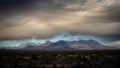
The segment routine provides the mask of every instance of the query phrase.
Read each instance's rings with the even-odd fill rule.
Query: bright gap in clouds
[[[102,41],[94,36],[90,35],[83,35],[77,34],[79,35],[74,35],[74,36],[67,33],[63,33],[63,34],[58,35],[48,39],[43,39],[36,37],[38,36],[34,36],[30,39],[22,40],[8,40],[0,41],[0,45],[1,43],[0,47],[21,47],[21,44],[28,43],[42,44],[46,42],[47,41],[56,42],[61,40],[70,41],[74,41],[83,40],[87,40],[92,39],[97,41],[101,43],[104,43]]]

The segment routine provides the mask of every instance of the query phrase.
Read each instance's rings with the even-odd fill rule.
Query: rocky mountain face
[[[33,43],[28,45],[28,44],[27,42],[26,47],[25,47],[21,49],[32,50],[59,50],[57,51],[66,50],[92,50],[105,49],[114,49],[114,47],[112,47],[101,44],[98,42],[94,40],[86,40],[72,41],[67,41],[61,40],[57,42],[46,41],[44,44],[40,44],[36,46],[37,45],[33,45]]]

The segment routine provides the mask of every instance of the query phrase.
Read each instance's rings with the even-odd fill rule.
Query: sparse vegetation
[[[106,51],[108,50],[98,51],[13,51],[7,50],[9,51],[0,51],[0,68],[119,68],[120,66],[120,53],[119,55],[120,51],[118,50],[110,50]]]

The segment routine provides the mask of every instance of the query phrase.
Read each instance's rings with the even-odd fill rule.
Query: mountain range
[[[19,49],[26,50],[55,50],[59,51],[66,50],[94,50],[109,49],[115,49],[116,47],[106,45],[102,44],[97,41],[90,39],[91,40],[86,40],[72,41],[67,41],[61,40],[56,42],[46,41],[46,42],[42,44],[38,44],[32,43],[31,42],[22,44],[20,45],[26,46]]]

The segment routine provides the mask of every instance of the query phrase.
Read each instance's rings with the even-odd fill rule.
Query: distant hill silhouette
[[[56,50],[60,51],[65,50],[94,50],[109,49],[115,49],[116,47],[104,45],[100,43],[97,41],[90,39],[91,40],[86,40],[72,41],[66,41],[62,40],[55,42],[47,41],[43,44],[40,44],[36,46],[35,44],[34,46],[32,42],[32,44],[28,43],[24,44],[25,47],[21,48],[21,49],[25,50],[23,49],[28,50]]]

